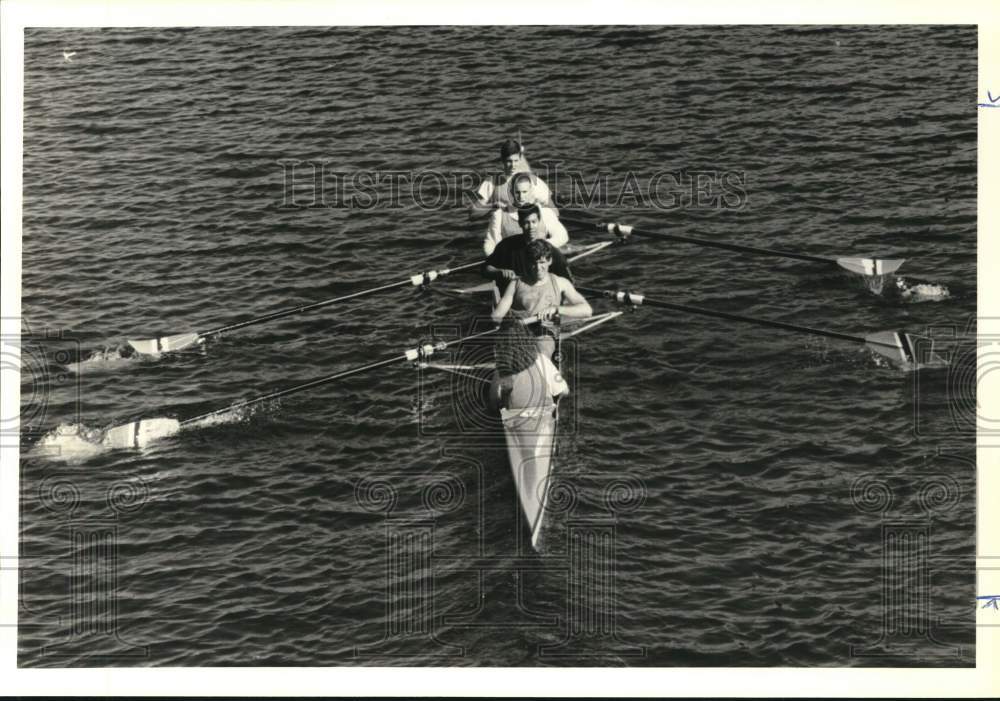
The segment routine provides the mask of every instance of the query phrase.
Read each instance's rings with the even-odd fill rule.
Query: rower
[[[484,252],[488,257],[500,242],[509,237],[519,235],[522,231],[519,218],[519,210],[530,205],[538,205],[539,223],[543,236],[556,248],[561,248],[569,242],[568,233],[564,225],[560,222],[555,208],[538,201],[531,174],[527,173],[518,173],[512,177],[509,185],[510,203],[501,206],[493,211],[484,242]]]
[[[545,240],[535,239],[528,244],[525,250],[523,276],[514,278],[507,286],[491,315],[494,322],[501,322],[510,312],[519,317],[537,316],[541,323],[531,324],[531,329],[542,354],[550,358],[555,350],[555,343],[551,323],[556,317],[585,318],[592,316],[592,307],[575,288],[571,281],[550,271],[553,258],[553,248]]]
[[[513,174],[524,172],[531,174],[537,200],[543,204],[549,204],[551,198],[548,186],[539,178],[532,174],[521,144],[517,141],[508,138],[500,147],[500,160],[504,166],[504,172],[482,182],[476,191],[477,201],[470,206],[470,219],[488,215],[494,208],[511,203],[508,187]]]
[[[494,281],[502,292],[510,280],[525,274],[523,257],[528,246],[533,240],[545,240],[551,243],[541,225],[543,209],[535,203],[518,210],[518,221],[522,233],[505,238],[497,244],[481,267],[481,274]],[[572,282],[573,278],[564,254],[557,247],[552,247],[550,271]]]

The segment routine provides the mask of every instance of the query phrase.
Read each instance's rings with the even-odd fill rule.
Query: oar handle
[[[623,239],[633,235],[692,244],[739,252],[801,260],[811,262],[836,265],[836,260],[832,258],[791,252],[703,239],[689,236],[652,231],[613,222],[601,222],[575,217],[571,214],[562,213],[559,217],[566,221],[586,225],[591,225],[600,230],[605,230]]]
[[[640,294],[616,290],[602,290],[590,288],[576,287],[580,293],[604,296],[623,304],[637,306],[641,305],[742,322],[763,326],[811,334],[855,342],[864,344],[868,342],[864,337],[766,319],[746,316],[733,313],[702,308],[689,305],[654,300]]]
[[[293,308],[281,310],[262,316],[216,328],[200,334],[203,338],[290,316],[332,305],[338,303],[412,285],[417,286],[430,284],[439,277],[477,267],[481,265],[483,261],[477,261],[456,267],[432,270],[414,275],[407,279],[381,286]]]

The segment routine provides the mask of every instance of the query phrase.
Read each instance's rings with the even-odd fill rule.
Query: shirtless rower
[[[481,273],[486,277],[495,281],[501,292],[506,288],[507,282],[517,277],[526,275],[525,257],[528,245],[534,240],[547,240],[541,226],[543,209],[534,203],[519,210],[518,217],[521,233],[517,235],[505,238],[497,244],[481,267]],[[550,267],[551,272],[572,282],[573,278],[564,254],[558,248],[552,247],[551,253],[552,261]]]
[[[509,139],[501,145],[500,160],[504,166],[504,172],[482,182],[476,192],[477,200],[470,206],[470,219],[486,216],[497,207],[511,203],[509,187],[512,176],[522,172],[529,173],[532,178],[536,201],[542,204],[549,204],[551,198],[548,186],[539,178],[530,172],[530,166],[524,155],[523,148],[518,141]]]
[[[538,201],[531,175],[527,173],[517,173],[511,179],[509,187],[511,203],[499,207],[493,211],[484,242],[484,252],[488,257],[502,240],[522,233],[518,211],[530,205],[537,205],[539,210],[539,225],[542,235],[553,247],[562,248],[570,241],[566,227],[559,221],[556,209]]]
[[[524,277],[516,277],[506,288],[491,315],[492,321],[499,322],[505,318],[509,312],[520,318],[537,315],[542,323],[530,325],[541,353],[550,359],[555,349],[555,341],[544,322],[550,322],[557,316],[571,318],[589,318],[592,314],[592,308],[585,298],[578,292],[569,280],[550,271],[553,249],[546,241],[537,239],[527,245]]]

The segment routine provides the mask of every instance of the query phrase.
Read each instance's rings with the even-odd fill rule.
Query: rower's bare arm
[[[563,277],[558,283],[564,299],[564,303],[558,307],[558,313],[562,316],[570,318],[589,318],[593,313],[591,305],[587,301],[576,289],[573,284]]]
[[[483,276],[493,280],[498,283],[504,280],[512,280],[516,275],[515,271],[511,269],[499,268],[485,263],[481,269]]]
[[[502,233],[502,213],[500,209],[494,209],[489,222],[483,247],[484,253],[488,256],[492,254],[496,247],[503,238]]]
[[[475,192],[476,199],[469,207],[469,219],[479,219],[488,216],[496,206],[492,203],[494,186],[490,181],[484,181]]]
[[[497,324],[504,319],[510,310],[514,299],[515,289],[517,286],[515,282],[511,282],[506,288],[498,303],[491,314],[492,320]]]

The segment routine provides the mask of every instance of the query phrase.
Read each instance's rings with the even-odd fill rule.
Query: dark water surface
[[[23,317],[32,334],[57,331],[89,352],[131,338],[206,328],[476,259],[482,226],[451,207],[389,206],[289,207],[282,161],[324,161],[331,172],[493,169],[498,141],[521,130],[536,168],[547,159],[591,182],[604,170],[613,198],[631,170],[644,188],[659,171],[742,173],[746,201],[738,208],[692,203],[656,211],[628,198],[609,210],[623,221],[666,231],[827,256],[874,254],[907,258],[902,282],[949,293],[941,300],[871,294],[844,275],[808,264],[645,240],[578,262],[578,283],[627,286],[660,298],[862,335],[891,328],[936,335],[958,369],[906,373],[849,343],[649,309],[624,316],[567,348],[574,397],[564,413],[551,515],[541,556],[527,553],[504,449],[494,430],[471,429],[451,379],[399,366],[291,397],[242,420],[185,432],[146,451],[110,453],[77,463],[22,455],[20,663],[25,666],[182,665],[324,665],[973,666],[975,477],[968,336],[976,311],[976,28],[872,27],[503,28],[512,53],[498,51],[495,29],[479,28],[28,30],[25,37]],[[187,416],[399,352],[427,337],[431,323],[445,336],[480,310],[469,303],[407,289],[237,332],[196,351],[67,377],[39,351],[39,375],[23,379],[33,429],[80,423],[99,429],[141,416]],[[297,176],[296,204],[310,201],[309,177]],[[598,234],[572,229],[575,242],[599,241]]]

